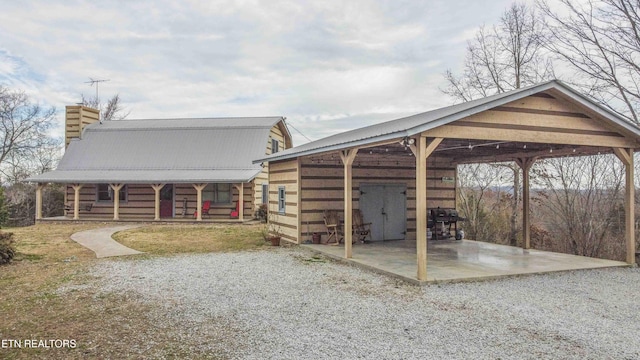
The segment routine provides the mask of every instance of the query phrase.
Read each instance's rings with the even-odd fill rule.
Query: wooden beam
[[[164,184],[150,184],[153,189],[155,193],[155,204],[154,202],[155,208],[155,215],[154,220],[156,221],[160,220],[160,193],[161,189],[166,185]]]
[[[626,149],[614,148],[614,152],[620,160],[625,166],[625,228],[626,250],[626,262],[629,264],[635,264],[635,194],[634,171],[634,154],[633,149]]]
[[[74,215],[73,219],[78,221],[79,217],[79,204],[80,190],[83,186],[83,184],[73,184],[71,185],[74,190]]]
[[[530,170],[537,158],[520,158],[516,160],[516,164],[522,169],[523,173],[523,214],[522,218],[523,228],[523,249],[530,249],[530,230],[531,226],[530,213]]]
[[[244,183],[240,183],[239,185],[234,185],[238,191],[238,208],[239,212],[238,217],[239,215],[239,220],[242,222],[244,219],[243,212],[244,214]]]
[[[495,128],[476,126],[461,126],[461,123],[453,123],[449,125],[444,125],[425,132],[424,134],[430,137],[438,137],[464,139],[505,141],[520,142],[575,145],[631,148],[639,145],[633,140],[623,137],[559,132],[528,130],[504,128]]]
[[[415,146],[416,150],[416,240],[417,262],[417,280],[427,280],[427,275],[427,206],[426,202],[427,194],[427,186],[426,182],[427,178],[427,139],[421,136],[417,138]]]
[[[37,183],[36,188],[36,208],[35,219],[38,220],[42,219],[42,191],[46,184],[42,183]]]
[[[344,231],[345,253],[345,258],[352,258],[352,165],[357,154],[358,148],[351,149],[340,151],[340,155],[344,168]]]
[[[197,193],[197,203],[196,210],[197,214],[196,221],[201,221],[202,219],[202,190],[206,187],[207,183],[203,184],[202,183],[200,184],[192,184],[192,186],[196,189]]]
[[[119,183],[113,183],[108,185],[113,189],[113,207],[114,215],[113,219],[115,220],[119,220],[119,207],[120,203],[119,196],[120,191],[124,185],[125,184]]]
[[[510,161],[517,161],[518,158],[534,157],[538,159],[547,158],[551,158],[569,156],[580,156],[601,154],[610,153],[609,148],[595,147],[576,146],[567,148],[553,149],[552,153],[549,152],[549,148],[542,150],[532,150],[528,151],[523,149],[522,151],[511,153],[507,153],[499,154],[497,149],[495,155],[483,155],[475,157],[472,152],[462,157],[453,156],[453,160],[456,164],[479,163],[486,163]],[[444,156],[448,155],[445,151]]]

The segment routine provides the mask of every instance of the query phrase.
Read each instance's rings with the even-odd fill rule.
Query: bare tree
[[[554,74],[552,64],[546,56],[542,41],[543,37],[544,23],[533,9],[524,4],[514,3],[502,16],[498,25],[488,29],[484,26],[479,29],[474,39],[468,42],[463,73],[457,76],[450,70],[446,71],[445,75],[448,85],[441,91],[458,101],[468,101],[538,83],[542,81],[554,78]]]
[[[468,43],[463,73],[457,77],[451,70],[446,70],[445,77],[449,86],[441,91],[457,100],[462,102],[484,97],[534,84],[554,78],[553,66],[546,54],[542,43],[544,24],[533,8],[523,3],[514,3],[503,14],[498,25],[491,28],[481,27],[473,40]],[[520,169],[515,163],[502,163],[511,171],[513,184],[511,202],[510,231],[510,244],[516,246],[519,230],[518,218],[520,198]]]
[[[51,137],[48,132],[54,124],[55,108],[44,108],[37,104],[31,102],[29,98],[23,91],[10,89],[0,85],[0,141],[1,145],[0,154],[0,169],[5,166],[9,157],[20,158],[28,155],[51,143]]]
[[[575,80],[573,84],[611,110],[631,118],[636,124],[640,122],[640,3],[636,0],[592,0],[578,3],[571,0],[556,0],[561,5],[561,9],[554,8],[545,0],[540,0],[538,6],[546,16],[547,36],[546,47],[554,53],[575,72]]]
[[[459,196],[458,202],[462,216],[466,218],[465,229],[469,238],[482,241],[488,241],[502,243],[509,240],[509,231],[506,219],[508,215],[508,208],[511,201],[509,192],[504,192],[502,187],[503,181],[509,176],[507,168],[497,165],[475,164],[460,165],[458,178]]]
[[[623,232],[619,229],[624,229],[624,211],[622,203],[624,168],[613,155],[546,159],[533,168],[536,173],[535,181],[547,190],[536,193],[537,205],[541,213],[539,220],[545,223],[555,242],[553,250],[560,250],[573,254],[594,257],[624,257]],[[619,245],[620,249],[611,249],[606,246]]]
[[[121,120],[126,118],[129,114],[129,112],[125,110],[120,101],[119,93],[110,98],[107,102],[103,107],[100,99],[96,97],[94,98],[85,98],[84,95],[81,95],[82,99],[81,103],[86,106],[96,109],[100,109],[100,116],[102,120]]]

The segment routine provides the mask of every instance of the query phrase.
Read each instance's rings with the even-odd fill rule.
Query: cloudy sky
[[[119,92],[130,118],[154,118],[282,115],[292,125],[313,140],[341,131],[453,104],[438,89],[444,87],[443,72],[448,68],[460,72],[467,42],[480,25],[493,25],[511,2],[506,0],[342,1],[152,1],[4,1],[0,3],[0,84],[25,90],[35,101],[57,107],[61,130],[63,106],[78,103],[81,94],[95,97],[95,89],[85,83],[89,78],[110,80],[100,85],[100,98],[106,98]],[[296,146],[307,141],[292,130]]]

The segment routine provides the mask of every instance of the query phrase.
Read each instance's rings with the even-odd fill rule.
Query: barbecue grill
[[[454,230],[453,236],[458,240],[462,239],[458,232],[457,221],[464,221],[464,219],[460,217],[456,209],[446,209],[438,207],[438,208],[429,210],[428,226],[432,231],[435,240],[443,239],[447,239],[452,236],[451,231]]]

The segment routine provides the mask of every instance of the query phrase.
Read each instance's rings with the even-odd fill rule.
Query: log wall
[[[311,234],[315,232],[322,234],[324,240],[327,234],[323,219],[323,210],[336,210],[344,221],[344,173],[343,166],[337,155],[327,155],[302,158],[300,165],[300,181],[301,215],[300,219],[301,235],[301,241],[311,238]],[[416,221],[415,157],[409,155],[403,156],[386,156],[378,154],[370,154],[364,149],[356,156],[353,166],[352,200],[354,209],[359,209],[360,184],[402,184],[407,186],[407,239],[415,239]],[[428,158],[427,169],[427,207],[455,208],[456,200],[456,182],[443,181],[443,177],[456,178],[456,167],[449,159],[435,156]]]
[[[269,220],[272,230],[275,226],[279,231],[283,239],[295,242],[300,244],[300,211],[299,200],[300,170],[298,159],[297,159],[269,163]],[[281,215],[278,211],[278,187],[285,186],[285,213]]]
[[[269,164],[265,162],[262,172],[254,179],[253,198],[253,211],[256,211],[262,203],[262,184],[268,184],[269,172]],[[280,144],[280,152],[288,147],[291,142],[287,140],[279,124],[277,124],[271,129],[269,138],[267,140],[265,155],[270,155],[272,152],[272,146],[271,139],[277,139]]]
[[[127,201],[120,201],[120,219],[128,219],[149,221],[154,219],[155,209],[155,193],[150,184],[127,184]],[[80,219],[84,216],[94,218],[105,218],[105,220],[113,218],[113,202],[96,202],[96,184],[85,184],[80,191],[80,203],[94,203],[90,212],[80,209]],[[197,207],[197,192],[191,184],[175,184],[175,218],[181,218],[183,210],[183,200],[187,198],[187,218],[192,217]],[[228,204],[212,204],[209,212],[211,218],[228,219],[231,211],[235,208],[240,193],[232,185],[232,202]],[[244,219],[249,219],[253,217],[253,205],[252,207],[254,183],[244,183]],[[74,199],[74,189],[67,185],[66,196],[68,204],[73,205]],[[73,217],[71,212],[67,217]]]

